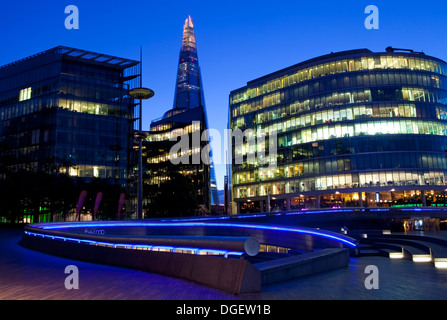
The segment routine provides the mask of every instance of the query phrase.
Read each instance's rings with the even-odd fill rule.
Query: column
[[[264,212],[264,201],[262,200],[260,200],[260,211],[261,213]]]
[[[286,198],[286,211],[290,211],[291,209],[291,203],[290,199],[291,200],[290,198]]]
[[[362,207],[363,207],[363,203],[362,192],[358,192],[359,200],[359,206]]]
[[[423,207],[426,207],[427,206],[426,202],[426,198],[425,191],[423,190],[421,190],[422,204]]]
[[[320,209],[320,195],[316,195],[316,205],[317,209]]]
[[[267,195],[266,198],[266,212],[270,212],[270,195]]]

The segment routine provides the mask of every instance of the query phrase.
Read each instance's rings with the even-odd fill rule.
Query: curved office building
[[[303,208],[391,206],[445,206],[447,163],[446,159],[447,145],[447,64],[442,60],[409,50],[389,48],[385,52],[377,53],[364,49],[333,53],[309,60],[249,82],[245,86],[230,93],[230,129],[241,129],[245,134],[249,128],[257,139],[232,140],[232,184],[233,212],[247,212],[285,210]],[[253,161],[249,161],[251,155],[256,155]]]

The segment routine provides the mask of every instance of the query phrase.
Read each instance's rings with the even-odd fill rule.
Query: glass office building
[[[182,45],[179,56],[176,87],[175,86],[174,108],[179,109],[188,109],[206,105],[205,103],[200,67],[198,60],[198,56],[193,21],[189,15],[184,24],[182,38]]]
[[[209,139],[205,131],[209,129],[208,123],[201,74],[198,59],[197,48],[192,18],[188,16],[183,27],[182,45],[180,50],[173,108],[166,112],[163,117],[152,121],[150,130],[143,146],[144,162],[146,166],[145,183],[145,206],[151,216],[163,216],[175,214],[180,215],[192,215],[210,212],[213,205],[219,204],[215,174]],[[175,212],[170,213],[163,209],[168,206],[157,206],[157,200],[161,196],[162,185],[175,178],[178,174],[187,179],[196,192],[188,198],[194,198],[197,204],[195,212],[184,212],[180,209]],[[169,153],[182,140],[188,142],[176,155]],[[210,156],[203,160],[202,155],[208,152]],[[180,196],[173,196],[173,201]],[[202,142],[202,133],[205,138]],[[178,158],[179,164],[175,159]],[[177,180],[181,179],[177,176]]]
[[[61,46],[54,48],[0,67],[0,139],[2,166],[5,171],[26,170],[66,173],[72,177],[84,179],[107,178],[113,183],[126,187],[130,167],[129,156],[132,149],[132,141],[134,110],[134,101],[128,95],[129,90],[137,83],[140,72],[139,62],[98,53]]]
[[[182,38],[182,46],[180,51],[179,58],[174,100],[174,109],[185,110],[201,107],[204,113],[203,120],[203,130],[209,129],[207,115],[202,79],[198,58],[197,48],[193,21],[190,15],[184,22]],[[211,199],[211,205],[218,205],[219,203],[215,173],[211,149],[211,162],[209,170],[210,177]],[[195,120],[191,117],[191,121]]]
[[[202,159],[202,151],[209,145],[209,141],[202,141],[201,137],[206,129],[203,106],[186,110],[174,109],[167,111],[162,119],[154,120],[151,124],[151,128],[146,139],[143,143],[143,162],[146,166],[144,177],[144,190],[145,206],[149,216],[188,216],[209,213],[211,208],[211,189],[210,162]],[[176,193],[169,183],[173,181],[179,188]],[[169,210],[171,203],[176,203],[180,206],[174,210]],[[183,210],[186,206],[189,210]]]
[[[387,206],[445,206],[447,134],[447,64],[442,60],[409,50],[389,48],[385,52],[377,53],[364,49],[333,53],[309,60],[249,82],[246,86],[230,92],[230,129],[252,130],[257,139],[246,139],[241,143],[232,142],[232,167],[231,172],[233,212],[289,210],[304,208]],[[259,163],[259,158],[252,162],[248,161],[249,155],[264,152],[269,165]],[[269,138],[276,135],[276,148],[269,150]],[[235,163],[237,157],[243,157],[243,162]]]

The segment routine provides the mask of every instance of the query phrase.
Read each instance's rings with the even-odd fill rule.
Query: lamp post
[[[129,95],[134,99],[139,99],[139,118],[138,116],[139,123],[138,130],[135,135],[139,142],[138,167],[138,195],[137,216],[138,220],[143,218],[142,202],[143,196],[143,176],[142,153],[142,141],[146,136],[142,129],[142,100],[146,100],[152,98],[154,95],[154,91],[150,89],[142,87],[142,50],[140,47],[140,87],[130,90]]]

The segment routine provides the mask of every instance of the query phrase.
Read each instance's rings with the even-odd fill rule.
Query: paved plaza
[[[21,247],[18,243],[21,239],[22,229],[0,229],[0,300],[14,300],[18,299],[37,300],[203,300],[317,300],[325,299],[350,300],[386,300],[404,300],[411,299],[424,300],[428,299],[433,300],[447,299],[447,270],[435,269],[431,263],[415,263],[409,260],[394,260],[378,256],[351,258],[349,267],[331,271],[295,280],[264,287],[262,293],[234,295],[185,281],[160,275],[102,265],[91,264],[48,255]],[[67,290],[63,284],[67,276],[64,272],[66,265],[76,265],[79,270],[79,290]],[[379,289],[365,289],[366,269],[367,265],[376,265],[379,271]]]

